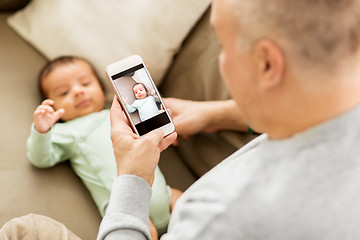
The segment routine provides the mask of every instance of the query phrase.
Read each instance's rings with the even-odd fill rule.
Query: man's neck
[[[306,81],[312,85],[301,90],[292,88],[294,95],[288,94],[289,101],[288,105],[284,104],[284,109],[286,109],[281,116],[274,116],[274,120],[268,132],[267,132],[272,139],[282,139],[290,137],[295,134],[303,131],[328,120],[336,117],[352,109],[360,104],[360,96],[359,92],[360,88],[360,72],[357,68],[349,66],[349,67],[337,75],[330,78],[328,76],[321,79],[317,79],[312,82],[307,79]]]

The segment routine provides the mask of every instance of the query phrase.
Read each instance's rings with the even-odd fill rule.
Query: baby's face
[[[137,84],[139,85],[135,85],[133,88],[133,91],[136,98],[137,99],[143,99],[147,97],[147,93],[146,90],[142,84]]]
[[[91,113],[100,111],[104,108],[105,102],[105,96],[100,84],[90,65],[86,62],[81,60],[75,60],[74,62],[61,65],[52,70],[42,81],[42,87],[46,96],[55,102],[53,106],[56,110],[61,108],[65,109],[65,112],[61,119],[65,121],[71,120]]]

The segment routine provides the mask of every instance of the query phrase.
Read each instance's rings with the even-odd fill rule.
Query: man
[[[360,239],[360,151],[357,147],[360,143],[360,50],[360,2],[356,0],[307,0],[299,1],[277,0],[213,0],[211,20],[222,48],[219,64],[222,75],[232,94],[233,98],[247,123],[256,131],[265,133],[222,162],[189,188],[178,201],[173,213],[167,234],[161,239],[293,239],[332,239]],[[176,133],[163,138],[161,131],[156,130],[141,138],[133,134],[125,121],[118,102],[114,101],[112,109],[112,139],[118,166],[118,177],[115,181],[109,206],[100,228],[98,239],[149,239],[148,212],[153,174],[161,151],[175,140]]]

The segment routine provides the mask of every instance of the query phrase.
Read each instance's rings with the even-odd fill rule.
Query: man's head
[[[53,60],[43,67],[39,75],[39,86],[42,97],[44,99],[48,98],[54,101],[54,109],[64,108],[65,112],[61,119],[66,121],[102,110],[105,104],[105,99],[104,88],[100,81],[98,76],[91,64],[82,58],[70,56],[64,56]]]
[[[310,102],[325,93],[325,88],[333,87],[347,84],[333,80],[343,78],[345,69],[353,71],[354,59],[358,59],[360,39],[360,4],[358,0],[307,0],[299,1],[277,0],[270,1],[262,0],[213,0],[211,20],[222,48],[219,60],[220,71],[234,98],[250,125],[256,130],[262,132],[272,132],[276,127],[283,126],[285,132],[276,135],[283,137],[287,135],[288,128],[294,128],[293,133],[304,129],[305,125],[308,127],[316,121],[325,120],[318,116],[302,116],[315,110],[316,103],[310,104]],[[301,124],[299,118],[305,118]],[[291,124],[299,126],[287,126]]]

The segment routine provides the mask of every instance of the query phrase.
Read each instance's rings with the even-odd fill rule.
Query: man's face
[[[221,46],[221,52],[219,56],[219,66],[220,72],[231,93],[233,98],[243,113],[246,121],[248,117],[247,114],[248,112],[254,104],[252,88],[252,80],[254,77],[254,65],[252,60],[251,51],[241,49],[239,42],[240,37],[245,38],[246,36],[241,36],[241,29],[235,27],[234,21],[240,21],[234,17],[232,0],[214,0],[212,6],[211,22],[214,27]]]

